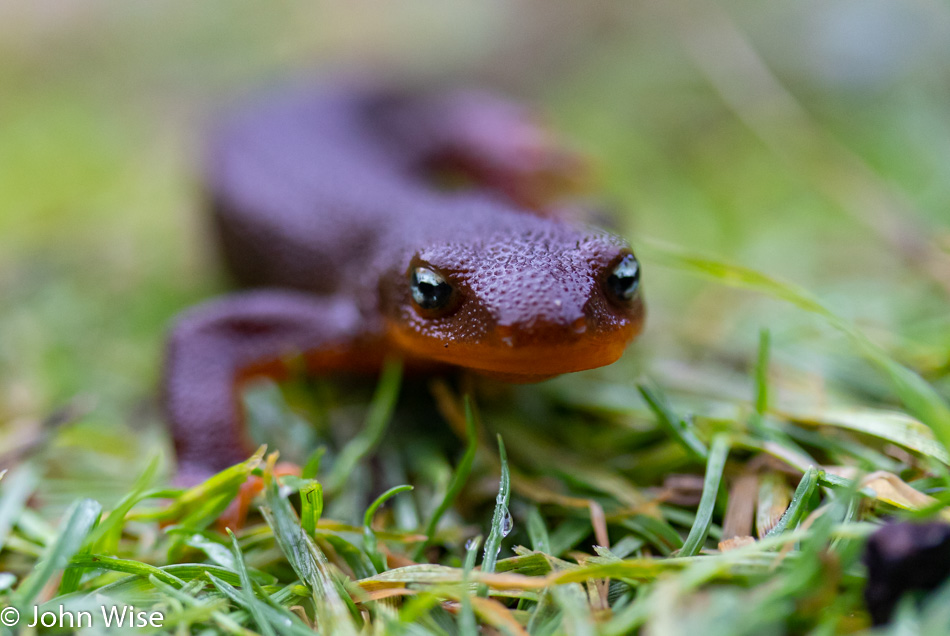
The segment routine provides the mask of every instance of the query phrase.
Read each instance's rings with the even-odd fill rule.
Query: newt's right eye
[[[412,269],[410,276],[410,286],[413,300],[419,308],[427,312],[441,312],[450,309],[453,305],[457,295],[454,288],[449,284],[441,274],[429,268],[420,266]]]
[[[609,297],[621,305],[629,303],[637,296],[640,280],[640,271],[639,264],[634,255],[627,253],[614,266],[606,279],[605,284]]]

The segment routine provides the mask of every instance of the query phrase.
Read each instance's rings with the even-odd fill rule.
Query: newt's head
[[[640,267],[629,246],[616,236],[598,230],[584,230],[552,222],[543,229],[519,233],[500,231],[479,239],[453,241],[431,245],[418,251],[398,278],[389,278],[383,291],[383,306],[391,339],[408,354],[448,363],[515,381],[529,381],[610,364],[618,359],[627,345],[641,330],[645,311],[640,293]]]

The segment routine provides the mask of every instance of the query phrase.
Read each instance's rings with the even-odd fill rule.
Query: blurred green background
[[[42,495],[53,507],[82,493],[107,501],[126,490],[147,455],[169,451],[155,399],[163,331],[175,312],[226,287],[206,227],[199,175],[205,131],[217,113],[251,90],[346,68],[368,68],[387,76],[484,84],[536,104],[564,138],[593,157],[600,179],[596,198],[617,220],[644,259],[648,328],[620,365],[593,373],[627,387],[640,372],[691,392],[749,397],[748,372],[761,328],[772,330],[779,398],[806,404],[826,404],[861,397],[887,403],[889,391],[839,337],[791,306],[700,280],[654,262],[657,245],[668,244],[752,268],[808,288],[837,312],[857,322],[876,341],[950,395],[950,9],[945,3],[842,0],[784,3],[691,1],[550,3],[539,0],[460,2],[360,2],[334,3],[45,1],[0,5],[0,448],[5,460],[40,439],[51,417],[71,420],[43,445],[47,477]]]

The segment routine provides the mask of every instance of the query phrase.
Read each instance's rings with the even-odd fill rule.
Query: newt
[[[204,178],[226,267],[244,289],[187,309],[170,327],[163,373],[163,397],[182,477],[192,482],[249,457],[238,399],[242,385],[254,376],[286,377],[289,357],[295,355],[309,373],[377,371],[386,355],[400,354],[408,365],[451,365],[516,382],[528,382],[614,363],[643,326],[644,307],[640,292],[640,266],[628,243],[616,234],[567,219],[557,199],[576,182],[581,163],[557,143],[526,106],[490,93],[471,90],[401,91],[370,84],[342,83],[319,88],[296,89],[251,103],[223,121],[212,138]]]

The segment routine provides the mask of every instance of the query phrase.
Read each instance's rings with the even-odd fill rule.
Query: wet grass
[[[632,241],[643,263],[649,327],[618,365],[530,386],[504,386],[462,375],[411,377],[393,359],[378,378],[297,378],[281,386],[258,384],[244,396],[252,431],[267,450],[187,491],[169,488],[173,460],[154,397],[164,325],[178,310],[223,288],[201,220],[200,131],[214,106],[246,86],[310,64],[313,55],[393,58],[405,68],[424,68],[426,46],[396,29],[381,29],[369,43],[357,34],[331,36],[307,10],[262,15],[243,6],[225,30],[216,11],[175,5],[149,12],[90,13],[44,27],[36,13],[14,13],[0,61],[0,79],[11,97],[0,102],[0,464],[0,600],[32,617],[33,607],[99,611],[104,602],[162,612],[165,632],[193,633],[620,634],[831,634],[869,631],[860,554],[867,535],[887,518],[950,519],[950,320],[946,78],[950,51],[931,47],[924,63],[833,82],[807,65],[822,43],[788,47],[788,36],[811,14],[697,4],[693,15],[649,7],[613,17],[606,35],[590,36],[556,72],[510,76],[461,42],[441,59],[447,73],[487,76],[542,105],[556,128],[596,159],[600,181],[593,197]],[[945,633],[946,589],[919,606],[901,605],[892,632]],[[265,484],[244,526],[229,533],[215,523],[250,474]],[[496,19],[489,13],[460,9],[439,18],[487,38]],[[302,477],[274,476],[278,454],[303,467]],[[53,46],[40,54],[21,36],[43,29]]]

